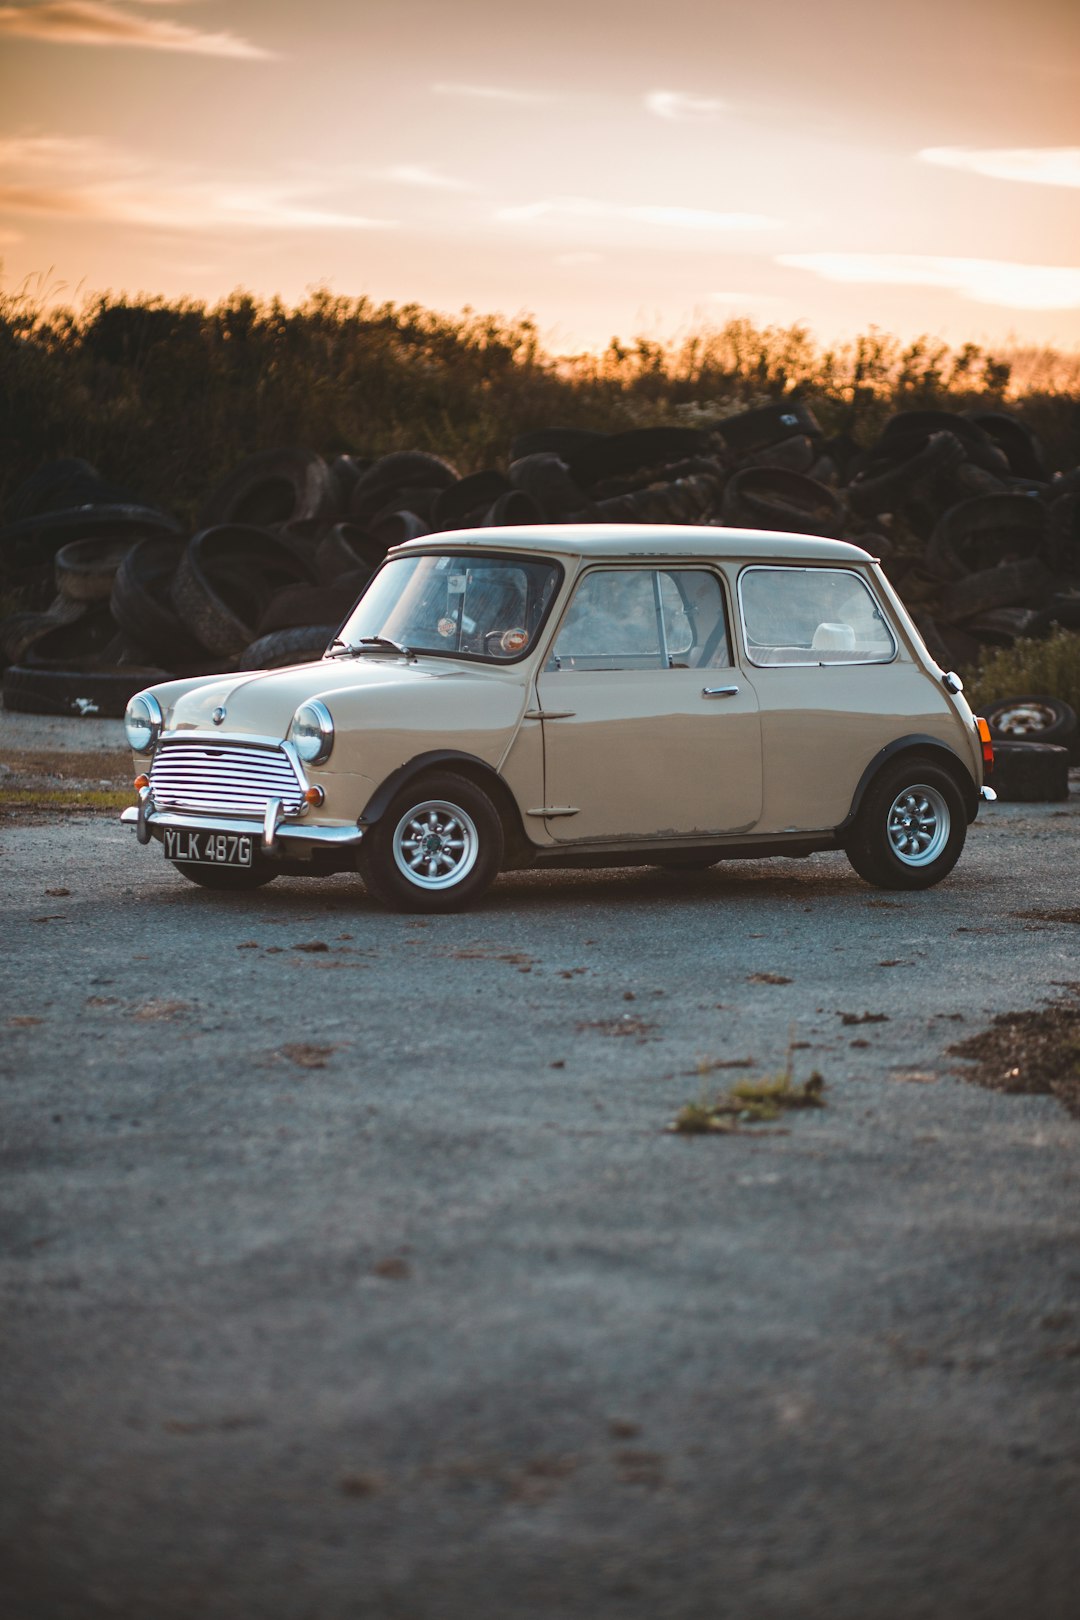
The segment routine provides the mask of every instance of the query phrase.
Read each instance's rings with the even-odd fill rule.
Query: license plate
[[[251,835],[218,832],[207,829],[187,829],[165,828],[163,838],[164,854],[169,860],[228,867],[251,867],[253,860],[253,839]]]

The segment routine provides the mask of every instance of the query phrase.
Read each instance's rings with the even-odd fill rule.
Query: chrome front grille
[[[303,804],[304,786],[288,754],[280,747],[262,747],[229,742],[183,740],[166,740],[159,745],[150,769],[151,794],[156,808],[208,814],[218,813],[262,819],[269,799],[280,799],[285,816],[298,814]]]

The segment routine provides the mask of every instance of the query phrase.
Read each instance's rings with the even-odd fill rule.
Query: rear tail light
[[[987,721],[981,717],[977,717],[976,726],[981,744],[984,776],[988,777],[993,773],[994,759],[993,745]]]

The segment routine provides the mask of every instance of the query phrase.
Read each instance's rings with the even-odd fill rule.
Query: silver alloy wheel
[[[400,820],[393,834],[392,849],[396,867],[410,883],[423,890],[438,891],[454,887],[466,877],[477,861],[480,847],[477,829],[472,819],[461,807],[447,801],[431,800],[412,807]]]
[[[1055,723],[1058,717],[1051,707],[1033,699],[1018,702],[995,714],[995,730],[1010,738],[1021,739],[1031,736],[1037,737]]]
[[[894,800],[888,812],[886,827],[888,841],[892,854],[907,867],[927,866],[937,859],[947,845],[951,830],[951,814],[947,802],[938,789],[924,784],[914,784],[903,789]]]

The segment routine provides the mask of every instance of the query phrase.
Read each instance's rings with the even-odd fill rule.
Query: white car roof
[[[849,542],[795,533],[703,526],[640,524],[554,524],[455,530],[424,536],[389,550],[388,557],[399,557],[435,550],[523,551],[594,558],[693,557],[755,561],[771,560],[865,564],[873,559],[872,554]]]

